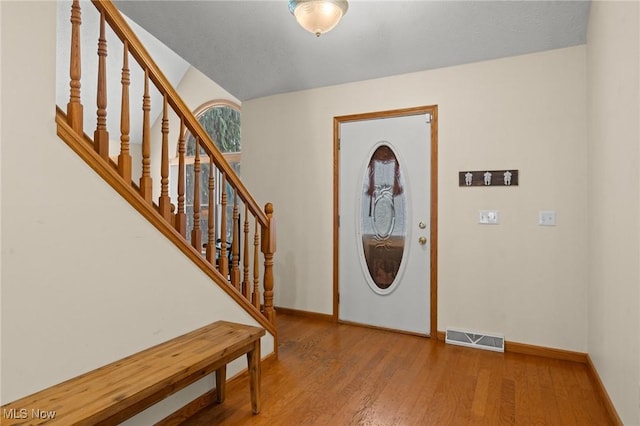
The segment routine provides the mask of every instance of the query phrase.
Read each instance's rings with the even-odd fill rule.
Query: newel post
[[[267,218],[267,226],[262,227],[261,237],[262,243],[261,251],[264,257],[264,314],[271,323],[275,323],[275,310],[273,306],[273,290],[274,286],[273,265],[273,257],[276,250],[276,231],[275,220],[273,217],[273,206],[270,202],[265,205],[265,211]]]

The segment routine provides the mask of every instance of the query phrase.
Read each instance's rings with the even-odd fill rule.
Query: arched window
[[[227,101],[211,101],[201,106],[193,113],[234,170],[239,176],[241,159],[240,110],[239,106]],[[187,236],[190,236],[193,228],[194,212],[194,174],[195,138],[188,132],[186,136],[185,159],[185,211],[187,218]],[[207,243],[209,226],[208,227],[209,191],[208,184],[210,175],[209,164],[209,159],[204,150],[200,147],[200,158],[201,162],[200,175],[200,228],[202,232],[202,242]],[[222,173],[214,167],[214,179],[215,183],[214,198],[215,213],[214,236],[213,241],[220,239],[221,221]],[[233,228],[233,188],[227,183],[226,241],[230,244]]]

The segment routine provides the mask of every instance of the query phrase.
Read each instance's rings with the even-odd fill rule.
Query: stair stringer
[[[127,185],[118,174],[114,164],[107,164],[94,150],[91,141],[87,138],[81,139],[67,123],[65,114],[57,107],[56,116],[57,132],[59,137],[70,147],[96,172],[130,204],[167,238],[216,284],[244,309],[247,313],[271,334],[276,338],[277,332],[276,327],[264,317],[261,312],[240,295],[219,272],[206,261],[199,252],[186,242],[182,236],[172,227],[163,218],[152,206],[145,202],[139,194],[131,185]]]

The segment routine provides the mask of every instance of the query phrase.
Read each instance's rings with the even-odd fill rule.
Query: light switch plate
[[[555,226],[556,224],[556,213],[557,212],[548,210],[546,211],[540,211],[539,214],[539,225],[544,226]]]
[[[479,223],[482,224],[498,224],[499,222],[499,212],[496,210],[480,210],[479,213]]]

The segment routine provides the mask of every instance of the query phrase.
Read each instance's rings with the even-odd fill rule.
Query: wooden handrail
[[[166,95],[169,103],[176,113],[183,118],[187,129],[196,137],[200,138],[201,145],[209,155],[213,156],[215,165],[222,170],[233,187],[238,191],[238,195],[244,203],[248,205],[250,211],[259,220],[262,225],[267,225],[267,217],[250,193],[217,148],[209,136],[154,61],[111,1],[97,0],[91,0],[95,6],[105,17],[115,34],[123,41],[127,41],[129,45],[129,51],[144,70],[148,71],[148,77],[156,86],[162,95]]]
[[[183,252],[190,254],[198,253],[196,264],[204,262],[217,272],[210,277],[220,285],[249,304],[251,313],[257,310],[271,324],[275,324],[275,312],[273,306],[273,258],[275,251],[275,222],[273,218],[273,207],[269,202],[262,211],[227,160],[153,60],[111,0],[91,0],[101,16],[98,43],[98,88],[96,96],[97,125],[91,140],[84,131],[82,118],[80,56],[80,0],[73,0],[71,18],[72,29],[70,75],[70,95],[66,118],[67,129],[59,124],[59,135],[68,139],[70,128],[79,140],[86,140],[93,148],[97,155],[122,181],[122,185],[137,193],[142,203],[161,217],[171,239],[180,234]],[[123,43],[123,53],[121,78],[122,92],[120,118],[120,152],[116,165],[109,157],[109,135],[107,131],[106,62],[107,53],[106,24]],[[142,100],[141,176],[137,182],[132,181],[129,86],[131,82],[129,63],[130,54],[144,73],[144,89]],[[162,97],[159,198],[156,205],[152,175],[152,151],[151,95],[149,84],[153,84]],[[169,107],[176,114],[180,122],[178,146],[177,206],[171,202],[169,177]],[[193,164],[193,202],[189,206],[186,202],[186,184],[186,145],[185,136],[187,129],[195,138],[195,156]],[[259,245],[264,259],[263,292],[264,303],[260,304],[260,296],[258,264]],[[251,219],[255,224],[253,262],[250,261],[249,236]],[[191,235],[187,235],[188,221],[193,221]],[[244,211],[244,226],[240,226],[241,206]],[[201,175],[204,180],[208,169],[208,182],[201,183]],[[249,283],[253,264],[253,286]],[[221,206],[220,217],[214,211]],[[201,226],[201,220],[208,221],[207,226]],[[62,119],[60,110],[56,120]],[[208,190],[208,194],[201,194],[201,190]],[[187,215],[188,206],[194,208]],[[232,214],[227,212],[227,208],[233,208]],[[219,230],[214,219],[220,221]],[[203,242],[207,243],[203,254]],[[205,242],[203,232],[207,233]]]

